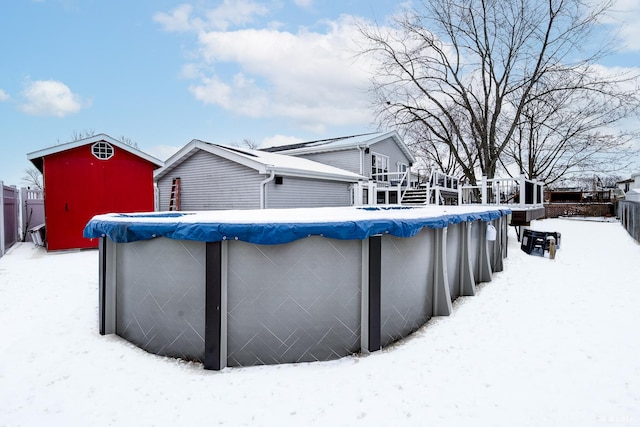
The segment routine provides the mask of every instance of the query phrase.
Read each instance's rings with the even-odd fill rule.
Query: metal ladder
[[[172,183],[170,197],[169,207],[169,211],[180,211],[180,177],[177,178],[173,178]]]

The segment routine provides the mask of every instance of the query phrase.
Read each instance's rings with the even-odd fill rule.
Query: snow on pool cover
[[[90,220],[84,230],[84,238],[108,237],[117,244],[162,237],[180,240],[189,240],[211,242],[226,240],[239,240],[256,244],[283,244],[314,235],[343,240],[363,239],[380,234],[388,234],[398,237],[412,237],[425,227],[435,229],[444,228],[451,224],[480,220],[489,221],[511,213],[509,208],[482,205],[412,207],[411,206],[376,206],[252,210],[111,214],[97,215]]]

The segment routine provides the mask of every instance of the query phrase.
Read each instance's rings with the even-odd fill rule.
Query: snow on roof
[[[396,131],[389,131],[380,133],[369,133],[321,140],[305,142],[287,145],[268,147],[261,149],[261,151],[270,152],[285,152],[293,154],[342,150],[357,147],[369,147],[374,144],[392,137],[410,161],[414,163],[416,160],[413,154]]]
[[[27,154],[27,158],[33,163],[40,172],[42,172],[43,158],[50,155],[80,147],[86,145],[92,144],[100,141],[104,141],[121,149],[139,157],[153,164],[158,168],[162,167],[164,164],[162,161],[143,152],[126,143],[117,140],[103,133],[89,137],[57,145],[44,149],[33,152]]]
[[[639,201],[640,203],[640,189],[631,189],[625,193],[625,199],[629,201]]]
[[[367,180],[366,177],[342,169],[301,158],[282,154],[273,153],[245,148],[232,147],[215,144],[199,140],[193,140],[166,161],[165,167],[156,171],[155,178],[157,180],[184,161],[198,150],[202,150],[254,169],[263,174],[273,173],[285,176],[291,176],[352,182]]]

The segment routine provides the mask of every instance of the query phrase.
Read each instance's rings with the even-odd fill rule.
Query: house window
[[[371,170],[372,178],[376,181],[388,181],[389,163],[389,157],[375,153],[372,153],[372,172]]]
[[[103,160],[107,160],[111,158],[114,154],[114,148],[109,143],[101,141],[96,143],[92,145],[92,154],[97,158]]]

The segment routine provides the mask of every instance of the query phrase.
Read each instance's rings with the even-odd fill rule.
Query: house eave
[[[363,176],[354,174],[352,175],[345,175],[308,171],[297,169],[279,167],[267,166],[265,173],[266,174],[273,172],[278,175],[312,179],[319,179],[335,181],[339,181],[353,183],[361,181],[366,181],[369,179]]]

